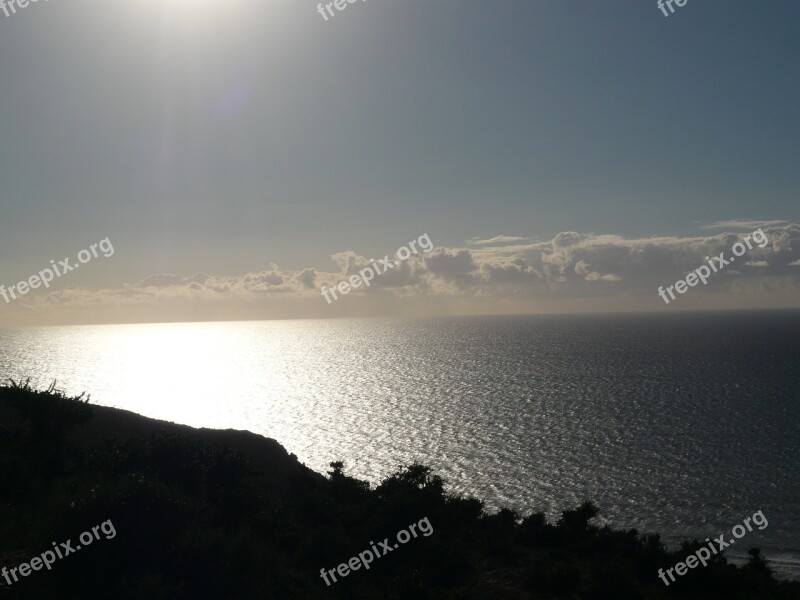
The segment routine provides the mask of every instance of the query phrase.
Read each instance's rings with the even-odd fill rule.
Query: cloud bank
[[[328,271],[312,266],[292,271],[273,264],[261,271],[234,275],[213,275],[201,272],[193,275],[156,274],[118,288],[93,290],[72,287],[24,297],[0,308],[0,325],[27,324],[293,318],[360,317],[406,315],[489,314],[738,308],[800,307],[800,225],[780,221],[737,223],[735,229],[748,230],[693,237],[655,237],[630,239],[617,235],[562,231],[549,240],[503,236],[469,240],[466,247],[440,247],[425,256],[414,256],[375,280],[370,288],[360,288],[331,306],[320,295],[320,286],[334,286],[370,263],[368,258],[351,249],[330,256],[337,269]],[[732,245],[753,226],[762,226],[769,242],[764,248],[754,247],[740,261],[711,277],[707,286],[695,287],[667,308],[656,294],[657,287],[674,282],[719,253],[729,254]]]

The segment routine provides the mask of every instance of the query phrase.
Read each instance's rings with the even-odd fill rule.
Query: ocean
[[[451,492],[479,497],[492,509],[508,507],[523,513],[542,510],[551,518],[589,498],[600,507],[602,521],[614,527],[660,532],[671,546],[684,537],[718,537],[761,509],[769,526],[748,532],[728,554],[741,558],[751,546],[761,547],[779,576],[800,579],[800,311],[677,313],[662,315],[549,316],[235,322],[0,329],[0,377],[27,379],[41,388],[53,383],[70,394],[90,393],[94,403],[193,426],[245,429],[276,439],[310,468],[325,473],[330,462],[343,459],[348,473],[374,483],[403,465],[419,460],[444,477]]]

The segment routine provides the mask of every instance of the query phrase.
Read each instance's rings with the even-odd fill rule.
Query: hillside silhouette
[[[599,510],[588,501],[550,524],[542,513],[519,515],[508,509],[489,515],[480,500],[449,495],[441,478],[421,464],[405,466],[375,487],[346,475],[344,462],[332,462],[327,478],[309,470],[275,441],[247,432],[198,429],[152,420],[124,411],[91,405],[85,397],[70,398],[52,387],[42,392],[14,382],[0,389],[0,567],[13,568],[102,522],[112,521],[117,533],[56,562],[50,570],[38,570],[10,586],[0,578],[0,599],[64,598],[133,600],[234,599],[567,599],[606,600],[690,598],[737,600],[800,599],[800,582],[776,582],[767,563],[755,549],[745,567],[735,567],[718,554],[707,567],[694,569],[667,588],[657,577],[657,569],[672,567],[699,544],[688,541],[681,550],[668,551],[657,536],[600,527],[592,523]],[[319,569],[331,569],[426,517],[434,533],[419,537],[327,587]]]

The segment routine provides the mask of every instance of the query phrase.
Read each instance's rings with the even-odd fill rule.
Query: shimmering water
[[[55,380],[69,393],[90,392],[96,403],[195,426],[246,429],[277,439],[311,468],[323,472],[331,460],[344,459],[351,473],[374,482],[402,464],[419,459],[449,480],[451,490],[522,511],[544,510],[551,516],[588,498],[596,502],[611,525],[665,533],[671,541],[681,536],[717,536],[762,509],[770,526],[747,534],[737,551],[759,544],[782,576],[800,576],[800,311],[761,313],[725,313],[655,316],[449,318],[424,320],[296,321],[109,326],[0,330],[0,376],[29,377],[42,387]]]

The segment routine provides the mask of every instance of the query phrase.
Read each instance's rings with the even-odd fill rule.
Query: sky
[[[800,307],[800,120],[797,115],[800,5],[794,0],[690,0],[666,18],[654,0],[358,0],[324,17],[311,0],[140,0],[43,0],[0,16],[0,285],[10,288],[56,263],[106,239],[114,250],[6,302],[0,295],[0,326],[201,320]],[[667,304],[656,293],[761,227],[769,241]],[[320,293],[425,234],[434,245],[329,304]]]

